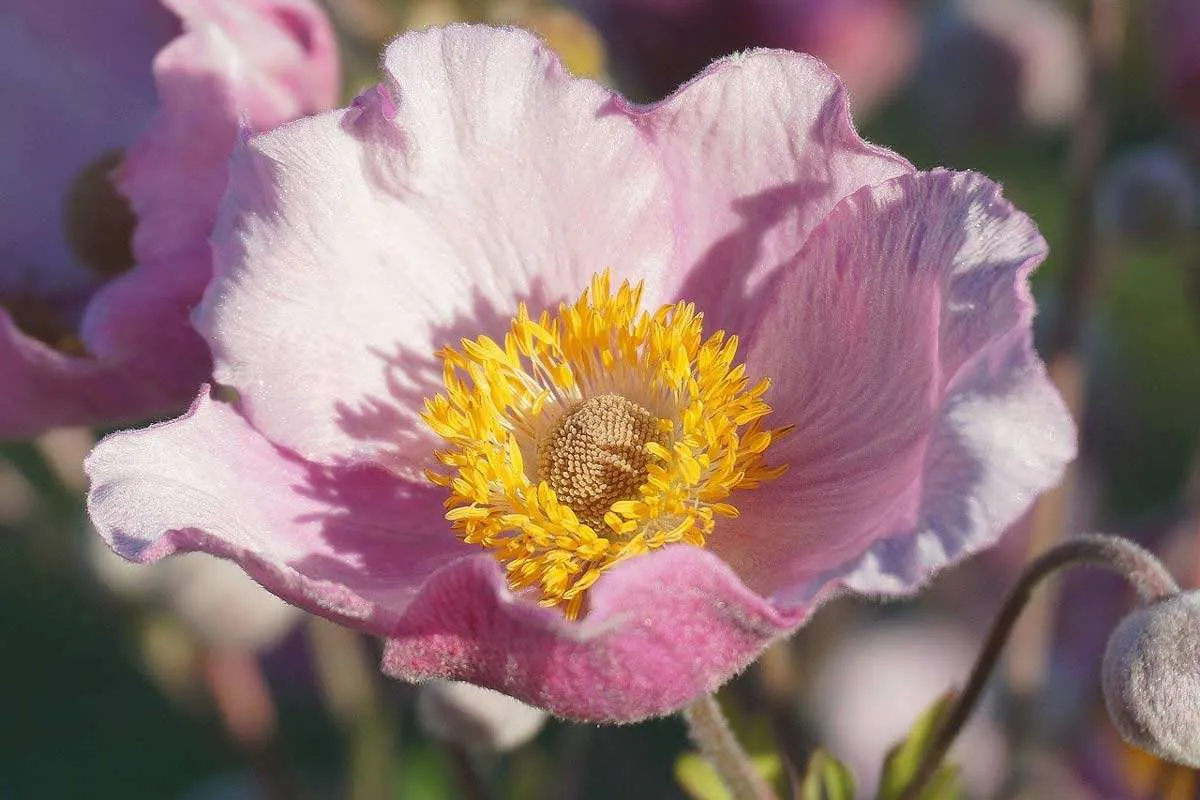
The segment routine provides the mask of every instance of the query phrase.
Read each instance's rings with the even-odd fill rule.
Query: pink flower
[[[857,622],[814,664],[809,660],[807,668],[812,676],[811,712],[824,747],[850,766],[857,777],[860,796],[876,797],[880,769],[890,749],[905,738],[916,720],[941,696],[960,684],[968,677],[979,646],[979,631],[967,631],[956,622],[936,617],[919,617],[866,624]],[[1003,779],[1009,756],[1002,731],[985,707],[974,715],[957,739],[947,761],[956,765],[973,796],[994,796]]]
[[[197,317],[214,354],[216,380],[237,390],[234,404],[201,396],[182,419],[106,438],[89,458],[91,513],[100,533],[127,559],[150,562],[178,550],[204,550],[236,560],[263,585],[301,607],[387,638],[384,670],[401,679],[449,678],[480,684],[568,718],[627,721],[670,712],[726,681],[838,591],[909,595],[939,569],[993,543],[1074,454],[1074,427],[1031,347],[1028,275],[1046,251],[1037,229],[984,178],[970,173],[924,172],[855,135],[839,80],[810,56],[760,51],[720,60],[664,102],[643,108],[568,74],[536,38],[518,31],[459,26],[401,36],[385,53],[387,80],[348,109],[288,124],[239,148],[215,238],[217,273]]]
[[[0,68],[10,93],[0,130],[0,149],[9,155],[0,180],[0,339],[0,437],[26,436],[55,425],[100,423],[133,419],[180,408],[211,372],[208,351],[187,320],[211,274],[210,235],[240,120],[259,131],[333,104],[338,80],[334,44],[326,18],[309,0],[128,0],[116,3],[78,3],[61,0],[21,0],[0,12]]]
[[[1160,44],[1162,79],[1167,98],[1177,109],[1190,118],[1200,118],[1200,53],[1195,45],[1200,37],[1200,5],[1192,0],[1158,0],[1155,21],[1156,39]]]
[[[795,50],[812,54],[824,61],[846,85],[855,115],[867,115],[904,85],[917,61],[919,32],[916,17],[908,0],[808,0],[799,3],[792,0],[755,0],[755,24],[761,38],[756,44]]]
[[[1051,128],[1068,124],[1078,113],[1083,101],[1087,72],[1085,35],[1077,18],[1060,3],[1043,0],[953,0],[942,7],[933,22],[916,86],[922,118],[949,145],[967,138],[1005,136],[1022,127]]]
[[[749,47],[777,47],[810,53],[825,61],[845,82],[857,113],[866,114],[905,82],[916,58],[918,33],[916,20],[906,0],[750,0],[585,0],[582,5],[604,31],[619,64],[626,64],[633,73],[632,80],[656,97],[669,91],[716,58]]]

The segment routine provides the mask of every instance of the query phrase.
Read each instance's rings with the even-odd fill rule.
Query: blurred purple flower
[[[965,139],[1009,135],[1024,126],[1044,128],[1063,125],[1073,118],[1081,105],[1086,77],[1085,42],[1079,22],[1059,4],[1040,0],[954,0],[945,6],[930,26],[916,85],[916,98],[928,127],[949,145]]]
[[[180,420],[106,438],[89,458],[90,510],[99,532],[127,559],[149,562],[179,550],[204,550],[236,560],[263,585],[299,606],[387,638],[384,669],[402,679],[449,678],[481,684],[565,717],[627,721],[670,712],[720,685],[842,588],[877,595],[908,595],[941,568],[992,544],[1074,454],[1074,427],[1031,346],[1028,276],[1046,252],[1036,228],[987,180],[971,173],[919,172],[897,155],[864,143],[852,128],[841,83],[814,58],[761,50],[720,60],[661,104],[638,108],[592,82],[572,78],[536,38],[520,31],[457,26],[402,36],[385,53],[386,82],[343,111],[314,117],[255,138],[237,152],[215,240],[217,272],[196,320],[214,351],[216,380],[238,391],[233,405],[202,396]],[[708,510],[711,537],[676,536],[705,546],[644,546],[673,532],[676,518],[650,517],[644,530],[548,522],[553,559],[532,551],[528,561],[586,570],[569,548],[585,533],[616,552],[640,543],[651,552],[618,559],[589,587],[586,614],[574,622],[534,592],[514,592],[495,553],[462,541],[446,518],[448,489],[425,477],[448,444],[421,419],[428,399],[466,377],[447,378],[437,355],[447,344],[506,361],[505,350],[473,338],[483,333],[502,343],[522,301],[537,313],[575,299],[607,268],[615,281],[642,281],[645,309],[687,300],[703,311],[705,328],[738,335],[749,383],[769,376],[770,424],[796,426],[781,442],[755,429],[729,434],[668,476],[672,486],[689,486],[711,475],[748,475],[726,457],[758,440],[787,472],[759,486],[686,497],[687,509]],[[530,415],[511,435],[471,439],[487,452],[467,461],[509,470],[524,509],[544,467],[510,449],[553,408],[592,399],[606,375],[661,414],[655,430],[726,431],[718,415],[674,404],[713,399],[698,388],[714,361],[646,358],[640,350],[597,374],[568,359],[579,381],[554,384],[555,397],[511,412]],[[665,364],[695,378],[675,395],[651,400],[643,371]],[[481,361],[471,379],[497,394],[564,374],[555,366],[511,382],[485,380]],[[476,502],[452,518],[489,513],[508,525],[509,506]],[[486,403],[470,413],[495,422],[500,408]],[[636,496],[649,508],[655,484],[647,478]],[[701,445],[677,436],[663,455]],[[477,482],[461,477],[452,490],[470,493]]]
[[[0,438],[28,436],[61,424],[98,424],[139,418],[180,408],[211,371],[207,349],[187,320],[211,274],[210,234],[240,122],[258,131],[334,104],[337,81],[335,44],[325,15],[308,0],[129,0],[79,3],[68,0],[17,0],[0,11],[0,70],[6,89],[0,148],[5,154],[0,180]]]
[[[1133,242],[1162,242],[1192,232],[1200,218],[1200,185],[1185,152],[1170,145],[1161,144],[1145,146],[1125,152],[1108,164],[1101,173],[1095,200],[1096,223],[1103,233]]]
[[[845,82],[856,114],[865,115],[905,82],[916,58],[918,36],[916,20],[907,0],[685,0],[581,0],[580,5],[600,28],[614,54],[614,60],[631,71],[630,82],[654,97],[659,98],[701,70],[715,58],[752,47],[772,47],[806,52],[824,61]]]

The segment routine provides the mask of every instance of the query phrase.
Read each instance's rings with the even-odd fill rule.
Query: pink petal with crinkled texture
[[[906,0],[809,0],[799,3],[787,0],[751,0],[762,44],[809,53],[826,62],[845,84],[850,94],[855,112],[860,119],[867,115],[907,80],[918,51],[920,30],[916,9]]]
[[[667,293],[696,303],[706,314],[706,327],[743,333],[767,299],[761,295],[769,277],[793,257],[798,247],[838,201],[856,190],[914,171],[912,166],[898,155],[864,142],[853,128],[844,89],[837,77],[813,57],[782,51],[755,50],[719,60],[669,98],[638,114],[669,175],[675,231],[679,241]]]
[[[235,156],[226,216],[214,236],[218,276],[207,293],[197,323],[215,352],[217,380],[242,390],[246,415],[272,440],[320,461],[350,458],[382,461],[406,475],[428,465],[436,442],[419,417],[422,400],[442,387],[437,348],[480,333],[501,335],[519,300],[528,299],[534,310],[577,297],[594,273],[611,267],[615,279],[645,277],[652,290],[670,259],[673,239],[662,176],[644,142],[607,89],[571,78],[539,40],[526,32],[454,26],[403,36],[390,46],[383,62],[390,81],[362,95],[352,109],[291,124],[242,148]]]
[[[721,526],[710,545],[753,587],[783,605],[804,604],[833,580],[867,593],[913,592],[937,568],[993,543],[1039,493],[1055,483],[1075,450],[1073,422],[1032,349],[1030,329],[1033,307],[1026,278],[1045,255],[1045,244],[1029,219],[1003,200],[996,185],[972,173],[936,172],[902,177],[855,194],[838,206],[769,290],[775,300],[747,341],[747,366],[752,374],[771,376],[772,425],[796,424],[796,433],[771,448],[771,461],[790,467],[784,477],[735,498],[742,516]]]
[[[316,466],[270,444],[229,405],[211,401],[205,392],[184,417],[141,430],[121,432],[105,438],[85,463],[92,484],[88,509],[97,530],[125,559],[151,562],[178,550],[202,550],[239,561],[251,576],[286,600],[376,633],[385,633],[396,623],[428,575],[454,559],[480,552],[459,542],[443,519],[442,493],[432,487],[408,483],[373,465]]]
[[[502,573],[494,562],[473,559],[434,576],[390,635],[384,658],[385,673],[409,681],[437,677],[465,680],[493,688],[560,716],[583,721],[628,722],[673,712],[699,695],[713,691],[754,660],[769,643],[794,629],[811,611],[811,606],[781,613],[746,587],[734,572],[711,552],[682,544],[626,561],[611,570],[590,590],[590,611],[577,624],[566,621],[559,612],[515,600],[505,587]]]
[[[232,407],[200,396],[187,416],[143,430],[117,433],[101,442],[85,464],[92,483],[88,509],[98,532],[126,559],[151,562],[178,550],[202,550],[232,559],[272,592],[307,609],[389,638],[385,670],[409,680],[436,677],[470,680],[574,719],[628,721],[670,712],[698,694],[712,690],[753,660],[768,643],[797,625],[809,608],[782,614],[745,587],[732,570],[710,552],[682,545],[617,565],[591,590],[589,615],[577,624],[508,591],[499,564],[488,554],[458,541],[442,517],[441,490],[409,483],[374,465],[312,465],[266,441]]]

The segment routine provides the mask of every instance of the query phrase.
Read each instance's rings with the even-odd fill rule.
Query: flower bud
[[[546,713],[498,692],[463,682],[432,680],[419,685],[417,703],[418,722],[423,730],[431,737],[473,750],[499,752],[515,749],[532,739],[542,727],[546,718]]]
[[[1200,189],[1184,154],[1168,145],[1147,146],[1126,154],[1105,168],[1101,175],[1096,202],[1097,223],[1103,230],[1112,231],[1130,240],[1146,242],[1163,241],[1188,231],[1195,226],[1200,208]]]
[[[1200,592],[1187,592],[1170,596],[1140,609],[1125,618],[1110,637],[1104,657],[1102,680],[1107,707],[1112,721],[1127,742],[1160,758],[1195,768],[1200,768]]]

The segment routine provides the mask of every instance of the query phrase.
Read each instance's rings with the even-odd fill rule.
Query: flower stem
[[[706,760],[710,762],[723,779],[735,800],[775,800],[776,796],[763,777],[755,768],[748,755],[739,744],[713,695],[704,695],[685,707],[682,713],[692,740]]]
[[[1117,536],[1090,534],[1072,538],[1052,548],[1030,563],[1010,592],[994,621],[965,686],[947,715],[940,724],[912,780],[899,800],[917,800],[976,705],[1019,616],[1025,607],[1035,586],[1044,578],[1061,568],[1085,565],[1097,566],[1120,574],[1137,592],[1142,602],[1148,604],[1179,592],[1179,587],[1168,571],[1153,554],[1131,541]]]
[[[489,800],[492,796],[475,760],[472,753],[462,745],[453,743],[446,743],[445,748],[453,769],[461,797],[465,800]]]
[[[1113,77],[1120,60],[1125,11],[1123,0],[1087,0],[1085,5],[1088,52],[1088,73],[1082,107],[1072,125],[1067,166],[1067,216],[1062,273],[1058,291],[1061,303],[1049,322],[1041,351],[1048,364],[1050,377],[1079,426],[1085,418],[1089,374],[1079,349],[1089,326],[1094,323],[1104,275],[1116,257],[1110,237],[1101,237],[1094,221],[1094,196],[1109,134]],[[1007,678],[1015,693],[1027,701],[1044,683],[1053,628],[1054,593],[1045,591],[1030,606],[1014,634],[1007,662]],[[1063,540],[1069,527],[1069,510],[1077,493],[1078,465],[1070,464],[1058,485],[1044,493],[1034,507],[1027,555],[1034,557]]]

